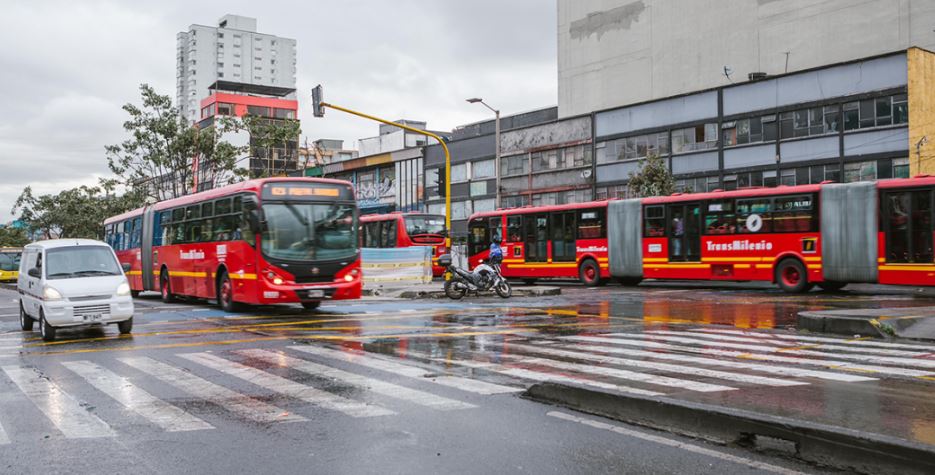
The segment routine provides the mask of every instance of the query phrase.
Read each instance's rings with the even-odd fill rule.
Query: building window
[[[828,106],[785,112],[779,115],[779,121],[780,137],[784,139],[813,136],[835,133],[839,131],[839,117],[837,106]]]
[[[562,150],[552,150],[541,152],[535,152],[531,154],[532,168],[533,172],[556,169],[560,167],[563,158],[562,154]]]
[[[892,159],[892,178],[909,178],[910,172],[909,159],[907,158]]]
[[[220,38],[224,38],[224,33],[220,32],[218,32],[217,37]]]
[[[280,119],[295,119],[295,111],[288,109],[276,108],[274,110],[274,117]]]
[[[468,218],[472,213],[472,201],[460,201],[458,202],[452,202],[451,204],[452,220],[464,220]]]
[[[475,196],[479,196],[488,194],[487,185],[487,181],[475,181],[470,183],[470,196],[474,197]]]
[[[854,130],[862,128],[904,124],[908,122],[908,105],[906,93],[894,95],[854,101],[844,104],[844,114],[845,130]]]
[[[529,197],[526,195],[519,195],[515,196],[501,196],[501,208],[516,208],[526,206],[529,204]]]
[[[496,209],[495,199],[491,198],[492,199],[482,199],[473,201],[473,212],[476,213],[482,212],[493,211]]]
[[[577,146],[569,147],[564,149],[565,162],[567,167],[579,167],[592,165],[592,152],[590,146],[582,145]]]
[[[613,185],[611,186],[596,188],[595,200],[603,200],[619,198],[622,199],[636,197],[631,194],[627,185]]]
[[[217,103],[217,115],[234,115],[234,108],[233,104],[227,103]]]
[[[469,163],[464,163],[460,164],[451,166],[451,182],[454,183],[464,182],[468,180],[468,167]]]
[[[511,176],[525,174],[529,173],[529,165],[526,153],[521,155],[517,155],[506,157],[501,157],[501,176]]]
[[[255,106],[249,105],[247,108],[247,112],[249,115],[256,116],[269,117],[270,113],[268,107],[259,106]]]
[[[718,176],[711,176],[707,177],[689,178],[677,179],[675,183],[675,188],[677,192],[688,193],[696,193],[712,191],[719,188],[720,182]]]
[[[598,163],[609,163],[614,161],[627,160],[634,160],[644,158],[651,154],[663,156],[669,154],[668,139],[668,132],[658,132],[660,133],[649,134],[623,138],[597,144],[597,157]]]
[[[707,123],[685,128],[672,130],[672,149],[673,153],[684,153],[715,148],[717,147],[717,123]],[[748,125],[750,121],[746,121]]]
[[[224,76],[223,72],[219,71],[217,73],[217,77],[219,78],[223,78]]]
[[[472,167],[472,179],[480,179],[491,178],[495,176],[495,160],[486,160],[482,161],[473,162]]]
[[[222,68],[224,67],[224,63],[222,62],[218,62],[217,65],[218,68]]]

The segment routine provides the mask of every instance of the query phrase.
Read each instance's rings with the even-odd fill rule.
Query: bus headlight
[[[56,289],[50,286],[45,286],[43,290],[43,300],[51,301],[56,300],[61,300],[63,297],[61,293]]]
[[[351,282],[354,280],[354,276],[347,274],[346,276],[345,274],[344,280],[347,282]]]
[[[272,279],[273,284],[277,285],[281,285],[283,284],[283,280],[281,278],[277,277],[276,277]]]
[[[128,283],[124,282],[119,285],[116,291],[116,295],[119,296],[127,296],[131,294],[131,289]]]

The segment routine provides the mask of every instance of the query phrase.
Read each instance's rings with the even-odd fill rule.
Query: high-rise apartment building
[[[177,34],[177,103],[183,117],[192,122],[200,120],[201,100],[211,95],[211,90],[218,82],[291,89],[295,90],[296,78],[296,40],[257,32],[257,21],[253,18],[234,15],[224,15],[218,22],[217,26],[191,25],[188,30]],[[295,99],[294,94],[289,99]]]

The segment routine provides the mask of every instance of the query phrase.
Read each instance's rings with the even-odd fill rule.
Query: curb
[[[886,310],[881,310],[873,315],[849,315],[836,311],[805,311],[799,313],[796,323],[797,329],[802,330],[851,336],[856,335],[867,335],[878,336],[889,339],[895,337],[921,341],[935,341],[935,334],[930,323],[935,317],[929,314],[919,315],[898,315],[886,316]]]
[[[903,474],[935,474],[935,447],[888,436],[754,412],[667,398],[605,392],[585,387],[546,382],[533,385],[522,396],[535,401],[557,405],[638,425],[668,431],[717,443],[756,448],[759,441],[766,445],[777,439],[794,444],[794,457],[808,462],[870,474],[896,473]]]
[[[872,318],[837,316],[829,315],[818,312],[807,312],[799,312],[796,322],[797,329],[815,332],[828,333],[844,335],[874,335],[886,337],[887,336],[871,323]]]

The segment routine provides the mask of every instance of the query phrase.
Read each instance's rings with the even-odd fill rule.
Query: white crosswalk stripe
[[[761,333],[739,330],[732,330],[708,328],[697,328],[689,330],[692,332],[735,335],[765,339],[770,339],[774,338],[786,340],[809,342],[845,343],[848,345],[885,348],[903,349],[927,352],[935,352],[935,347],[926,345],[885,342],[872,340],[821,337],[806,335],[791,335],[775,333]]]
[[[639,360],[635,360],[603,356],[572,351],[568,351],[552,348],[547,348],[525,345],[511,344],[511,349],[518,349],[525,352],[590,361],[605,364],[624,365],[690,375],[720,379],[751,384],[782,387],[804,385],[808,384],[803,382],[756,376],[677,365]]]
[[[465,409],[477,407],[471,404],[439,396],[430,393],[401,386],[376,379],[362,376],[308,361],[264,350],[239,350],[235,352],[273,364],[283,364],[288,367],[308,374],[336,379],[352,385],[362,387],[379,394],[403,400],[438,410],[452,410]]]
[[[913,377],[930,376],[935,373],[927,371],[885,366],[862,364],[831,359],[815,359],[783,356],[772,354],[760,354],[738,351],[675,345],[638,338],[572,336],[559,338],[564,340],[604,344],[609,344],[642,347],[701,354],[708,356],[721,356],[761,361],[787,363],[798,365],[818,366],[835,369],[849,370],[867,373],[878,373]]]
[[[375,355],[362,352],[339,351],[317,346],[303,345],[289,347],[290,349],[319,356],[328,357],[399,375],[417,379],[469,392],[486,395],[519,392],[524,389],[495,384],[474,379],[445,375],[414,366],[407,365],[381,358]]]
[[[213,426],[175,406],[155,397],[131,383],[126,379],[89,361],[70,361],[62,363],[65,367],[79,375],[94,387],[121,403],[128,409],[137,413],[168,432],[214,429]]]
[[[713,342],[705,339],[653,334],[609,334],[610,337],[619,337],[624,336],[634,338],[641,338],[656,341],[660,340],[686,344],[713,346],[760,352],[799,355],[850,360],[876,364],[882,363],[903,366],[910,366],[935,369],[935,360],[930,360],[896,357],[892,357],[838,353],[789,348],[779,348],[771,346],[733,343],[719,341]]]
[[[679,379],[664,376],[630,371],[571,363],[541,358],[526,357],[510,354],[502,357],[524,365],[544,366],[581,373],[612,377],[625,380],[676,388],[699,392],[709,392],[730,391],[738,389],[733,387]]]
[[[771,374],[798,377],[807,377],[833,381],[852,382],[874,381],[878,378],[831,372],[762,364],[741,362],[711,358],[705,358],[696,356],[657,352],[611,346],[603,346],[596,344],[568,344],[559,346],[562,348],[590,352],[598,352],[682,362],[702,365],[751,370]]]
[[[587,379],[583,378],[575,378],[563,375],[506,366],[493,363],[437,358],[430,355],[409,350],[408,353],[413,356],[444,364],[452,364],[465,367],[484,370],[517,378],[543,382],[556,382],[570,384],[584,385],[627,393],[650,396],[656,396],[665,395],[663,393]]]
[[[5,445],[10,443],[10,440],[5,431],[1,423],[0,425],[0,445]]]
[[[303,384],[245,365],[217,357],[208,353],[192,353],[178,356],[213,369],[236,377],[278,393],[313,404],[320,407],[344,413],[353,417],[369,417],[389,415],[396,412],[379,406],[358,402]]]
[[[803,347],[809,349],[817,349],[843,351],[890,356],[920,357],[925,355],[927,352],[889,349],[871,348],[865,348],[842,345],[822,343],[799,343],[792,341],[780,341],[758,338],[693,332],[652,330],[645,333],[656,335],[662,335],[683,336],[695,338],[702,338],[710,340],[753,343],[758,344],[765,343],[775,345],[779,345],[790,348],[797,347]]]
[[[8,376],[31,401],[59,430],[66,438],[86,438],[109,437],[116,435],[109,425],[87,410],[75,399],[57,385],[34,369],[11,366],[3,366],[3,370]]]
[[[148,357],[118,358],[122,362],[179,389],[222,407],[229,411],[251,420],[263,423],[305,421],[304,417],[298,415],[290,414],[282,409],[236,392],[203,379],[173,366],[160,362]]]

